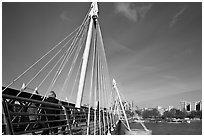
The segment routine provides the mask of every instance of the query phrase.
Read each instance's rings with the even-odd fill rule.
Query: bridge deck
[[[2,124],[3,130],[3,134],[30,134],[34,133],[37,134],[41,134],[45,131],[51,134],[87,134],[88,107],[76,108],[75,109],[74,104],[69,103],[60,101],[60,104],[57,104],[49,102],[43,101],[42,96],[38,95],[34,95],[30,93],[26,92],[21,92],[17,90],[8,88],[4,91],[2,95],[3,101],[2,100],[3,110],[3,119]],[[90,117],[89,134],[95,134],[106,134],[109,126],[110,128],[112,123],[117,119],[111,113],[107,112],[105,108],[99,110],[97,109],[91,109],[90,113]],[[36,110],[33,112],[29,111],[31,110]],[[112,117],[112,121],[110,121],[110,117]],[[100,125],[98,121],[102,121]],[[94,125],[94,120],[97,121]],[[98,117],[100,112],[100,118]]]

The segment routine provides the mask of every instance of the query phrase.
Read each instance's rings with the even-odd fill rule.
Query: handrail
[[[6,125],[10,127],[12,133],[6,133],[9,134],[32,134],[30,133],[34,132],[37,134],[42,134],[44,130],[45,131],[47,130],[51,131],[55,129],[59,129],[57,130],[59,131],[51,134],[86,134],[88,113],[88,108],[86,107],[76,108],[72,105],[73,106],[69,106],[69,103],[62,102],[61,104],[57,104],[40,100],[40,95],[38,99],[39,100],[37,100],[33,98],[32,99],[24,97],[23,93],[22,92],[22,97],[19,96],[17,97],[11,94],[10,96],[8,93],[4,94],[3,92],[2,97],[3,101],[5,105],[3,105],[3,108],[5,112],[10,118],[7,124]],[[95,126],[97,127],[94,127],[94,112],[96,112],[97,116],[102,113],[104,113],[104,116],[110,115],[108,111],[106,111],[106,108],[102,108],[99,110],[91,109],[90,114],[90,124],[89,126],[90,130],[90,134],[94,134],[94,130],[95,128],[95,132],[100,133],[99,132],[104,130],[104,129],[108,130],[108,124],[111,124],[110,121],[101,121],[101,126],[103,122],[105,125],[99,128],[99,124],[98,122]],[[47,114],[43,112],[41,113],[31,113],[27,112],[29,108],[34,109],[38,109],[38,108],[46,111],[47,110],[54,110],[59,111],[59,114],[54,113],[49,113]],[[30,121],[30,117],[31,117],[34,116],[38,118],[38,120],[34,121]],[[30,128],[30,126],[33,127],[33,125],[40,125],[44,126],[40,128]],[[49,119],[49,117],[57,116],[59,118],[57,119]],[[56,126],[47,126],[53,123],[58,123]],[[37,104],[37,106],[34,106],[30,104]],[[42,107],[38,107],[41,103]],[[7,110],[4,106],[8,106]],[[29,94],[31,94],[26,92],[25,95]],[[18,104],[14,103],[18,102]],[[102,119],[103,117],[99,118]],[[102,133],[105,134],[106,132]],[[99,121],[98,117],[97,118]]]
[[[25,101],[35,103],[46,105],[51,105],[57,107],[61,106],[61,105],[49,102],[36,100],[34,99],[30,99],[22,97],[10,96],[11,95],[2,94],[2,98],[13,99],[14,99],[18,101]],[[75,107],[68,106],[68,108],[74,109]],[[65,107],[67,107],[66,105]]]

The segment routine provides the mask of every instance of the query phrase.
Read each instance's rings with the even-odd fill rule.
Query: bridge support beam
[[[90,18],[90,22],[88,32],[87,38],[84,51],[83,55],[83,59],[81,71],[79,83],[78,90],[77,98],[76,103],[76,107],[79,108],[80,108],[82,99],[83,92],[85,79],[86,71],[88,63],[89,54],[91,42],[92,34],[93,22],[96,21],[97,17],[96,19],[98,12],[98,7],[96,2],[93,2],[91,6],[92,8],[89,14]]]

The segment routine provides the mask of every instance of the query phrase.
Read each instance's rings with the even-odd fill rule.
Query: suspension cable
[[[57,65],[62,59],[64,56],[62,56],[51,70],[43,80],[41,83],[42,85],[43,82],[49,75],[52,71],[53,69],[54,71],[54,69]],[[40,109],[41,105],[41,103],[38,110],[38,113],[40,113],[42,109]],[[42,102],[43,101],[44,101],[46,97],[47,96],[43,96]],[[46,95],[49,90],[47,90],[45,94]],[[67,52],[70,50],[68,49],[69,50],[65,52]],[[69,49],[71,47],[70,45]]]
[[[61,95],[64,90],[65,87],[67,82],[70,78],[70,75],[74,67],[75,67],[76,61],[81,49],[84,44],[85,40],[85,36],[84,35],[87,29],[88,28],[85,28],[84,33],[82,35],[81,39],[78,41],[81,41],[77,44],[79,45],[75,53],[74,58],[72,62],[71,67],[67,75],[66,79],[63,84],[60,94]]]
[[[100,71],[101,85],[102,91],[102,95],[101,99],[102,97],[103,107],[103,119],[104,131],[104,135],[106,131],[106,125],[105,114],[104,110],[105,112],[105,96],[104,91],[105,93],[104,84],[104,79],[103,70],[102,59],[100,58],[102,58],[100,50],[100,46],[99,48],[99,53],[100,57],[99,55],[100,61]]]
[[[106,64],[105,66],[105,60],[104,62],[105,58],[104,60],[105,56],[103,56],[103,52],[102,47],[103,49],[103,43],[100,44],[102,44],[100,50],[101,48],[101,52],[100,52],[102,55],[101,54],[102,58],[101,57],[102,65],[102,77],[104,82],[103,83],[104,87],[103,85],[104,91],[104,96],[105,98],[103,99],[108,98],[107,95],[108,88],[107,87],[108,83],[106,82],[108,82],[107,80],[106,67],[105,69]],[[106,121],[107,124],[108,132],[109,134],[109,124],[108,111],[106,111],[106,117],[107,123]],[[105,101],[104,99],[104,103],[106,104],[104,104],[107,109],[108,107],[108,101]]]
[[[93,80],[94,70],[95,56],[96,41],[96,33],[97,35],[96,31],[94,31],[95,35],[92,36],[94,36],[93,45],[93,51],[92,58],[91,73],[91,77],[90,88],[89,92],[90,90],[89,101],[89,105],[88,116],[87,131],[87,136],[89,134],[90,124],[90,118],[91,104],[92,94]]]
[[[65,47],[73,38],[75,36],[72,36],[71,39],[69,39],[57,53],[44,65],[35,75],[25,86],[26,89],[28,85],[35,79],[46,66],[59,54]],[[23,92],[23,90],[21,90],[16,96],[20,95],[21,92]],[[38,85],[37,89],[39,87]],[[60,58],[60,60],[61,60],[61,59]],[[57,64],[58,64],[58,63],[57,62]]]
[[[46,79],[49,75],[54,69],[57,65],[63,58],[65,56],[61,56],[61,57],[56,63],[46,76],[38,86],[39,88]],[[70,46],[64,54],[67,52],[69,52],[72,46]],[[46,91],[45,95],[46,95],[48,91]],[[66,42],[65,46],[67,44]]]
[[[65,52],[64,57],[55,75],[46,93],[51,90],[57,79],[61,73],[65,65],[67,58],[69,58],[73,52],[76,47],[75,45],[78,39],[82,32],[83,28],[82,27],[85,25],[82,25],[82,26],[78,32],[77,33],[74,39],[74,41],[73,39],[71,46],[72,44],[71,48],[72,47],[70,50],[70,54],[67,53],[69,52]]]
[[[109,90],[110,88],[110,83],[108,82],[110,82],[108,69],[107,64],[105,53],[104,46],[102,38],[101,30],[100,29],[100,25],[98,25],[98,30],[101,46],[100,48],[101,52],[100,52],[102,55],[101,54],[102,58],[102,62],[104,63],[101,63],[105,65],[104,67],[103,65],[104,71],[102,72],[104,72],[105,86],[105,97],[108,90],[107,85],[109,85]],[[107,103],[106,105],[108,106]],[[108,121],[108,116],[107,119]]]
[[[68,38],[75,32],[80,28],[81,28],[81,27],[86,19],[89,15],[89,13],[91,9],[91,6],[88,11],[89,12],[87,12],[82,24],[79,26],[73,31],[69,34],[61,41],[50,50],[44,55],[29,67],[16,78],[3,89],[2,92],[4,91],[14,83],[25,74],[32,68],[37,64],[51,52],[55,49],[63,42]]]
[[[58,63],[62,60],[61,65],[63,61],[62,59],[64,59],[63,57],[65,56],[63,56],[58,60],[58,62],[55,64],[55,66],[51,69],[51,71],[47,74],[47,76],[43,79],[43,81],[49,76],[50,73],[52,72],[52,70],[54,70],[54,68],[57,66]],[[75,45],[71,44],[71,45],[64,54],[64,55],[70,51],[71,52],[71,49]],[[48,93],[49,90],[46,91],[45,95]],[[43,97],[43,102],[46,96]],[[76,39],[76,36],[75,36]],[[65,44],[66,45],[67,43]],[[59,68],[58,69],[59,70]],[[42,84],[42,82],[41,83]],[[48,88],[48,89],[50,89]],[[80,30],[79,30],[80,31]],[[73,43],[73,42],[72,42]]]
[[[67,57],[69,58],[70,57],[67,52],[66,54],[65,52],[64,58],[61,64],[60,65],[60,66],[55,75],[47,91],[47,93],[50,89],[51,90],[57,79],[64,67],[66,63]],[[84,28],[84,24],[86,24],[86,23],[89,18],[88,19],[89,15],[89,11],[92,9],[90,8],[85,17],[83,21],[81,26],[80,27],[79,31],[77,32],[76,36],[73,41],[71,45],[75,45],[77,41],[79,36],[80,36],[81,33]],[[74,49],[75,49],[75,46],[73,46],[74,48],[71,52],[73,52]]]
[[[99,50],[100,48],[99,46],[98,51],[99,55],[98,53],[99,57],[99,80],[101,96],[101,98],[100,96],[101,100],[102,114],[102,119],[103,117],[102,122],[103,126],[102,127],[102,131],[103,133],[102,134],[106,133],[105,132],[105,126],[104,111],[104,97],[103,92],[104,92],[103,88],[103,84],[102,81],[103,83],[102,78],[101,63],[101,58]]]
[[[99,135],[101,135],[101,119],[100,106],[101,102],[100,101],[100,90],[99,77],[99,61],[98,52],[96,52],[97,64],[97,70],[96,68],[97,72],[97,83],[98,97],[98,106],[99,110],[98,108],[99,114],[98,116],[99,120]],[[95,48],[98,48],[98,44],[97,47]]]
[[[140,121],[139,123],[141,124],[145,131],[149,131],[146,127],[143,122]],[[127,101],[127,100],[124,95],[125,94],[119,93],[121,94],[121,98],[122,96],[126,103]],[[138,118],[137,116],[138,120],[140,120],[139,116]],[[128,105],[129,105],[129,104],[128,103]]]
[[[10,86],[22,76],[27,72],[39,62],[52,51],[56,48],[64,41],[70,36],[71,36],[72,33],[79,29],[79,30],[75,36],[76,39],[77,37],[76,41],[78,39],[77,34],[81,31],[84,24],[88,16],[88,13],[85,18],[84,19],[84,20],[80,26],[68,36],[60,42],[48,52],[43,56],[36,62],[32,65],[25,71],[19,76],[15,79],[10,84],[6,86],[2,92],[8,88]],[[59,63],[62,58],[63,57],[65,58],[63,59],[59,68],[62,68],[61,67],[61,65],[65,62],[63,61],[67,58],[65,57],[67,56],[62,56],[55,65],[55,66]],[[69,50],[66,52],[65,51],[65,55],[67,55]],[[42,109],[41,110],[39,106],[40,111],[39,110],[39,114]],[[29,82],[30,85],[30,83],[35,77]],[[55,68],[53,66],[53,68],[50,72]],[[35,75],[37,76],[40,72]],[[44,95],[43,102],[45,98],[45,97]],[[91,8],[90,8],[88,12],[89,14],[89,12]],[[72,43],[72,45],[76,45],[74,44]],[[43,66],[43,68],[41,70],[45,68]],[[47,78],[48,74],[47,76],[45,78]],[[42,80],[44,81],[46,79]],[[61,69],[57,69],[59,70]]]
[[[79,26],[66,37],[56,45],[49,51],[39,59],[33,64],[22,73],[9,84],[2,90],[2,92],[12,85],[15,81],[16,81],[26,73],[38,63],[51,52],[55,49],[63,42],[69,37],[76,31],[80,28],[81,25]]]
[[[78,68],[77,72],[74,83],[72,88],[71,93],[69,97],[69,101],[71,102],[71,99],[74,89],[77,79],[77,78],[79,75],[79,71],[81,68],[83,58],[82,60],[81,58],[80,64]]]
[[[74,36],[60,49],[62,50],[59,50],[48,62],[44,65],[45,66],[41,68],[36,74],[27,84],[25,87],[26,87],[35,79],[46,66],[59,54],[63,49],[71,40]]]
[[[97,53],[96,51],[97,45],[96,46],[97,42],[97,38],[96,36],[95,47],[95,61],[94,59],[95,63],[95,66],[94,64],[95,69],[93,70],[95,70],[95,74],[94,78],[96,79],[94,79],[95,83],[94,96],[95,113],[94,116],[94,136],[96,133],[96,129],[97,115],[97,55],[96,57]],[[97,33],[96,34],[97,36]]]
[[[104,100],[105,98],[108,99],[107,92],[107,80],[106,76],[107,76],[105,72],[105,69],[103,64],[105,63],[103,61],[102,66],[102,71],[103,69],[102,73],[103,71],[104,86],[104,98],[105,96]],[[108,111],[108,101],[103,100],[105,101],[106,113],[106,117],[107,123],[106,121],[107,124],[107,126],[108,130],[107,128],[109,134],[109,124]]]
[[[107,82],[108,82],[107,79],[108,75],[106,71],[107,71],[107,65],[105,61],[106,59],[104,48],[103,42],[102,40],[102,36],[100,31],[100,27],[98,24],[99,28],[98,26],[99,39],[101,46],[99,47],[101,64],[102,74],[102,85],[104,85],[103,88],[103,92],[104,92],[103,96],[107,97],[107,90],[108,92],[107,85],[108,85]],[[107,119],[108,129],[109,129],[108,115],[107,114],[106,119]],[[104,107],[108,107],[107,101],[106,103],[104,100],[105,105],[104,103]],[[104,65],[105,63],[105,67]]]
[[[31,79],[25,87],[27,87],[40,73],[55,57],[61,52],[68,43],[72,40],[74,36],[72,36],[72,38],[64,44],[64,45],[50,60],[46,63],[47,64],[43,66],[45,67],[42,67],[40,71],[37,72],[35,76]],[[40,84],[40,85],[44,82],[45,78],[48,78],[46,77],[50,75],[47,75]],[[60,60],[61,60],[63,56],[62,56],[56,64],[57,64],[58,64]],[[50,70],[52,70],[57,66],[55,65],[53,68],[53,69]],[[22,92],[22,91],[18,93],[17,96]],[[71,46],[70,46],[67,51],[68,52]],[[46,91],[45,95],[47,93]],[[50,74],[49,72],[48,74]]]
[[[62,55],[61,57],[52,68],[41,82],[37,87],[37,88],[41,87],[41,86],[50,74],[58,64],[62,59],[63,57]]]

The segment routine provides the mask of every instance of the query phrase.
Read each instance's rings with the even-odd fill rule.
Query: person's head
[[[48,94],[48,97],[52,97],[56,98],[56,93],[54,91],[50,91]]]
[[[38,95],[39,94],[37,90],[36,90],[32,93]]]

